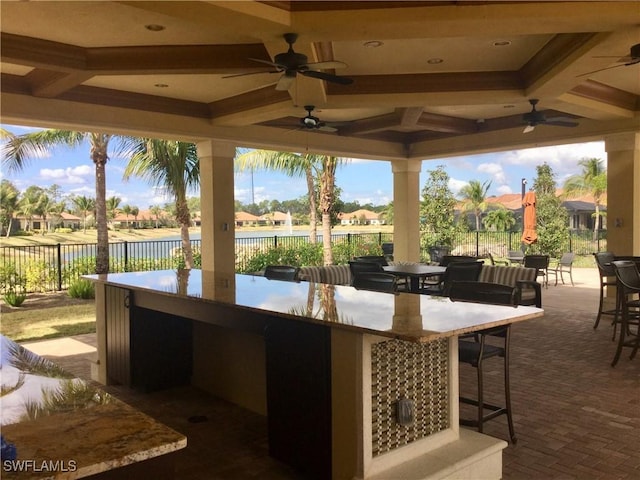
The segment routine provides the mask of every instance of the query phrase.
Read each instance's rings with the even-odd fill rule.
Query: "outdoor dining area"
[[[595,268],[579,268],[574,271],[575,286],[563,285],[544,291],[545,315],[532,321],[519,322],[511,326],[510,345],[511,407],[517,443],[510,442],[503,451],[502,479],[550,478],[636,478],[638,470],[637,444],[640,439],[640,414],[637,407],[638,363],[623,355],[614,369],[608,366],[617,346],[611,339],[613,327],[605,317],[597,329],[593,328],[599,301],[599,276]],[[176,478],[252,478],[299,479],[299,473],[269,456],[265,418],[191,386],[185,386],[146,393],[120,385],[100,386],[121,400],[188,437],[188,446],[176,454]],[[89,378],[90,355],[85,354],[70,355],[68,344],[63,352],[53,350],[54,341],[49,357],[78,376]],[[485,398],[492,403],[505,399],[500,379],[503,375],[502,362],[490,361],[485,364]],[[459,374],[460,396],[474,396],[477,388],[477,371],[470,366],[461,364]],[[509,436],[507,417],[502,415],[484,425],[484,434],[507,440]],[[474,416],[476,407],[460,404],[461,416]],[[47,355],[47,341],[40,345],[26,345]],[[96,337],[90,336],[73,340],[95,345]]]

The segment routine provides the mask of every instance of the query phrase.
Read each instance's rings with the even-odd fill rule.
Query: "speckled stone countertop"
[[[273,314],[298,320],[324,324],[333,328],[340,328],[416,342],[428,342],[441,338],[450,337],[482,329],[541,317],[544,313],[543,309],[527,306],[515,307],[461,302],[454,302],[444,297],[406,293],[395,294],[361,290],[346,286],[272,280],[259,276],[237,274],[228,278],[207,278],[208,273],[195,269],[178,271],[173,270],[121,273],[102,275],[87,275],[86,278],[114,286],[166,296],[172,299],[188,299],[194,302],[211,302],[230,305],[263,314]]]
[[[88,383],[69,375],[51,362],[36,355],[4,337],[0,336],[2,385],[1,410],[2,437],[15,446],[17,454],[16,460],[3,459],[1,477],[7,479],[40,479],[45,478],[72,479],[85,477],[157,457],[186,447],[187,441],[185,436],[147,416]]]

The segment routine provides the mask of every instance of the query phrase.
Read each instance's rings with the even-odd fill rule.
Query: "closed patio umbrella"
[[[529,191],[524,196],[522,202],[524,209],[523,232],[521,240],[522,242],[530,245],[537,241],[536,222],[536,197],[535,192]]]

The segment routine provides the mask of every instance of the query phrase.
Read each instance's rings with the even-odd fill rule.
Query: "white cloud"
[[[450,178],[448,184],[449,188],[450,188],[454,195],[458,195],[461,189],[469,183],[468,181],[460,180],[452,178]]]
[[[492,162],[493,163],[482,163],[477,166],[477,171],[483,173],[487,173],[492,177],[492,181],[494,181],[502,185],[507,183],[506,175],[503,168],[501,164]]]
[[[49,181],[61,184],[83,184],[88,182],[93,177],[94,173],[93,167],[86,165],[80,165],[82,166],[53,169],[40,169],[39,174],[39,178],[44,181]]]
[[[498,187],[497,188],[498,196],[500,195],[514,193],[509,185],[502,185]]]

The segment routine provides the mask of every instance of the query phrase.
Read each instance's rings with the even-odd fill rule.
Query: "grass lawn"
[[[22,307],[10,307],[4,304],[0,305],[2,314],[0,324],[0,333],[14,341],[19,342],[50,339],[94,332],[96,328],[95,317],[95,304],[94,300],[73,299],[65,293],[55,293],[51,294],[29,294]]]

